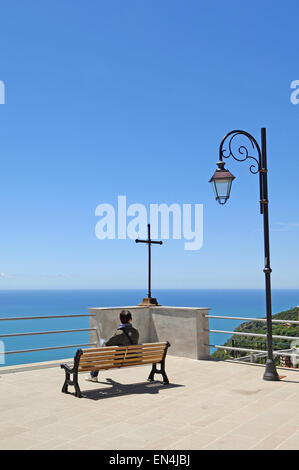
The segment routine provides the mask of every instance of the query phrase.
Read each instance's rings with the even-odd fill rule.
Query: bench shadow
[[[184,387],[184,385],[178,384],[164,384],[158,381],[150,382],[145,382],[129,384],[122,384],[111,379],[107,377],[106,382],[97,382],[101,384],[108,385],[108,387],[98,389],[88,390],[83,390],[82,392],[83,398],[94,400],[98,400],[120,396],[140,394],[158,394],[160,390],[170,388]]]

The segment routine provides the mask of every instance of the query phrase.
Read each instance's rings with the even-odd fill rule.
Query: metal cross
[[[150,228],[150,224],[148,224],[148,239],[146,240],[142,240],[136,239],[135,242],[138,243],[143,243],[148,244],[148,297],[144,299],[143,300],[142,305],[158,305],[157,300],[151,297],[151,245],[153,244],[157,244],[161,245],[164,243],[161,241],[153,241],[151,238]]]

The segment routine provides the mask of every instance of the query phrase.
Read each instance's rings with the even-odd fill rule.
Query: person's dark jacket
[[[125,346],[138,344],[139,337],[139,333],[137,329],[134,328],[131,324],[132,323],[127,323],[125,324],[121,324],[113,335],[105,342],[105,346]]]

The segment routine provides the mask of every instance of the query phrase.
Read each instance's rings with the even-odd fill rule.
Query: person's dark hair
[[[132,316],[130,311],[128,310],[122,310],[120,314],[120,319],[121,323],[128,323],[130,319],[131,320],[132,320]]]

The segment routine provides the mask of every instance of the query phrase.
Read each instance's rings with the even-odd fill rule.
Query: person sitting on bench
[[[120,324],[117,329],[115,333],[104,343],[104,346],[123,346],[134,345],[138,344],[139,336],[139,331],[132,326],[132,316],[130,310],[122,310],[120,314]],[[89,376],[85,379],[89,381],[97,382],[98,375],[99,371],[91,371]]]

